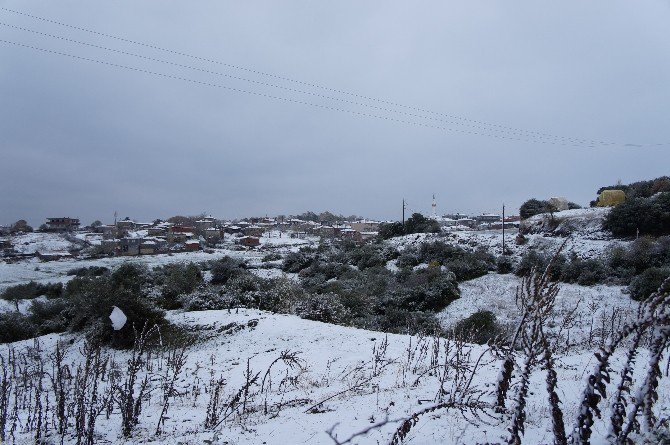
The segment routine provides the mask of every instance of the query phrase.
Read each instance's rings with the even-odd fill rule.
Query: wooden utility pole
[[[505,206],[503,202],[502,211],[502,255],[505,255]]]

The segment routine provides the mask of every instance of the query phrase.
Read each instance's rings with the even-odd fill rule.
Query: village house
[[[243,229],[242,232],[245,236],[257,237],[261,237],[265,231],[265,228],[262,227],[258,225],[252,225]]]
[[[215,243],[220,242],[223,238],[223,230],[212,227],[205,230],[204,237],[206,241]]]
[[[75,231],[80,227],[80,221],[76,218],[63,217],[59,218],[47,218],[46,224],[45,224],[48,231],[59,232]]]
[[[496,214],[483,214],[475,217],[476,221],[481,224],[489,224],[499,222],[502,220],[501,216]]]
[[[224,228],[225,233],[230,234],[242,233],[243,229],[241,226],[237,225],[225,225]]]
[[[151,236],[166,236],[172,225],[171,223],[163,222],[162,222],[147,228],[148,235]]]
[[[117,235],[118,231],[116,226],[114,225],[103,225],[98,228],[98,230],[102,233],[103,237],[103,239],[113,239],[117,238]]]
[[[352,222],[349,224],[351,228],[359,232],[378,232],[380,223],[375,221],[361,220],[360,221]]]
[[[469,215],[458,212],[456,213],[450,214],[446,214],[442,217],[455,220],[459,220],[469,218]]]
[[[244,237],[238,239],[238,244],[243,246],[246,247],[251,248],[256,247],[260,245],[260,239],[256,237],[250,236],[244,236]]]
[[[442,227],[452,227],[458,225],[458,220],[454,219],[444,216],[437,218],[438,224]]]
[[[42,261],[56,261],[62,259],[68,258],[72,258],[74,256],[70,252],[66,251],[51,251],[47,252],[37,251],[37,257]]]
[[[457,225],[466,227],[473,228],[476,226],[477,222],[475,219],[469,218],[461,218],[457,220]]]
[[[149,255],[157,253],[157,242],[149,239],[150,240],[142,240],[139,246],[139,254],[142,255]]]
[[[479,229],[493,229],[494,224],[498,224],[502,222],[501,216],[496,214],[483,214],[475,217]]]
[[[342,239],[352,240],[356,242],[362,242],[363,238],[361,232],[359,232],[351,228],[345,228],[343,229],[339,229],[339,233]]]
[[[169,243],[183,243],[190,239],[195,238],[194,228],[190,226],[180,225],[175,225],[170,228],[168,232],[167,239]]]
[[[184,243],[184,249],[187,251],[199,251],[201,248],[200,242],[198,240],[190,239]]]
[[[130,231],[135,229],[136,225],[136,223],[128,218],[125,219],[120,221],[117,221],[116,225],[119,230],[126,231]]]
[[[290,230],[297,231],[305,231],[306,227],[306,222],[300,219],[294,218],[287,221],[288,227]]]
[[[101,242],[101,248],[102,252],[106,254],[111,255],[117,254],[120,250],[120,242],[115,239],[103,239]]]
[[[140,254],[140,246],[143,240],[142,238],[133,238],[125,237],[120,240],[119,245],[119,254],[126,256],[135,256]]]
[[[330,238],[336,237],[340,234],[341,230],[332,226],[329,226],[325,225],[314,229],[316,229],[315,235],[316,234],[317,234],[323,237]]]
[[[209,217],[204,217],[199,220],[198,219],[195,223],[195,228],[196,232],[200,234],[204,234],[207,229],[214,228],[216,225],[216,219],[211,216],[207,216]]]

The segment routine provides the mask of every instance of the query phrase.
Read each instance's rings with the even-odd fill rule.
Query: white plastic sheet
[[[109,317],[111,321],[114,330],[119,330],[123,328],[127,321],[127,317],[121,309],[115,306],[114,305],[112,312]]]

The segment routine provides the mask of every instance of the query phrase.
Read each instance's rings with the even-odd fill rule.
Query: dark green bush
[[[234,299],[223,295],[211,289],[199,289],[194,292],[180,297],[182,307],[187,311],[195,311],[214,310],[229,309],[235,307],[239,307],[244,305],[236,305]]]
[[[359,320],[355,320],[352,324],[358,328],[374,330],[399,334],[412,335],[441,335],[442,331],[440,323],[434,313],[428,312],[412,311],[390,307],[381,314],[377,314],[371,315]]]
[[[405,233],[403,226],[401,222],[393,222],[391,223],[384,223],[380,224],[378,234],[381,239],[389,239],[395,237],[404,235]]]
[[[648,198],[660,192],[670,192],[670,177],[666,176],[663,176],[652,180],[640,181],[626,185],[618,184],[611,186],[602,187],[597,191],[597,195],[600,195],[604,190],[613,189],[623,190],[626,194],[627,198]]]
[[[575,283],[587,286],[593,285],[604,282],[608,276],[607,268],[603,262],[597,259],[582,259],[573,253],[560,267],[560,280],[569,283]]]
[[[547,213],[554,210],[549,202],[544,200],[539,200],[534,198],[525,202],[521,205],[519,210],[519,214],[522,219],[526,219],[538,214]]]
[[[417,252],[413,249],[407,249],[401,253],[396,262],[396,265],[400,268],[412,268],[420,264],[421,261]]]
[[[453,272],[458,282],[465,281],[477,278],[487,274],[490,266],[485,262],[474,257],[466,257],[468,258],[455,259],[448,262],[445,265],[449,271]]]
[[[297,303],[296,314],[302,318],[329,323],[340,324],[346,323],[349,319],[349,315],[348,311],[341,301],[338,295],[334,294],[322,294],[318,295],[308,294]]]
[[[70,320],[70,315],[73,310],[69,301],[64,298],[60,298],[43,301],[34,300],[29,309],[29,317],[31,322],[35,328],[35,335],[41,335],[63,332],[68,328]]]
[[[602,283],[607,279],[607,272],[605,266],[600,260],[593,259],[582,260],[581,264],[583,268],[577,279],[577,284],[585,286],[590,286]]]
[[[87,276],[100,276],[109,271],[109,269],[105,267],[101,266],[92,266],[88,267],[75,268],[67,271],[67,275],[72,276],[84,277]]]
[[[616,246],[611,249],[606,256],[608,267],[613,277],[622,284],[629,284],[631,279],[651,267],[670,267],[670,236],[666,236],[655,239],[647,237],[640,238],[634,241],[627,246]]]
[[[226,256],[216,261],[212,264],[211,271],[212,276],[211,281],[212,284],[226,284],[229,279],[234,278],[243,274],[247,273],[246,266],[243,262]]]
[[[432,219],[426,217],[419,213],[415,213],[405,221],[404,229],[401,222],[385,223],[381,224],[379,230],[379,235],[381,239],[386,239],[407,234],[424,233],[439,233],[441,230],[438,222]]]
[[[495,258],[484,250],[477,250],[473,252],[464,249],[460,247],[447,244],[441,241],[434,242],[425,242],[420,244],[418,248],[407,248],[400,255],[396,264],[400,267],[410,267],[421,263],[432,264],[438,264],[444,266],[449,270],[454,273],[457,281],[463,281],[473,279],[487,274],[489,270],[495,270]]]
[[[428,218],[419,213],[413,213],[411,217],[406,220],[405,225],[405,231],[407,234],[422,233],[439,233],[441,230],[439,224],[436,220]]]
[[[281,254],[275,253],[271,253],[266,255],[262,258],[262,262],[270,262],[275,261],[283,259],[282,258]]]
[[[299,272],[304,269],[308,267],[312,263],[313,259],[312,257],[302,252],[292,252],[285,257],[281,268],[284,272],[295,273]]]
[[[0,297],[5,300],[12,301],[16,301],[26,299],[33,299],[44,295],[48,298],[58,298],[62,296],[63,286],[61,283],[53,283],[43,284],[32,281],[31,282],[23,284],[12,286],[5,289]]]
[[[179,298],[181,295],[188,294],[194,291],[197,287],[203,283],[202,273],[197,265],[192,262],[187,264],[175,264],[164,266],[163,271],[164,278],[162,283],[160,305],[167,310],[181,308],[183,304]]]
[[[537,270],[544,271],[550,259],[546,255],[534,250],[528,249],[522,256],[515,270],[515,274],[519,276],[529,276],[534,269]]]
[[[402,283],[402,286],[391,292],[392,299],[384,302],[384,306],[395,306],[404,310],[419,311],[423,312],[428,311],[436,312],[445,308],[453,301],[459,298],[460,294],[454,276],[450,273],[441,271],[439,268],[427,268],[418,270]]]
[[[351,268],[346,264],[321,260],[317,260],[313,261],[310,266],[300,271],[300,277],[304,279],[318,276],[323,277],[324,281],[327,280],[340,277]]]
[[[628,287],[632,300],[643,301],[658,289],[664,280],[670,277],[670,267],[661,268],[653,267],[646,270],[641,274],[632,279],[631,283]]]
[[[149,275],[147,269],[137,264],[129,263],[121,266],[110,274],[94,278],[75,278],[67,284],[65,294],[70,303],[70,321],[69,328],[75,331],[86,330],[98,340],[115,347],[124,348],[132,346],[135,337],[134,329],[141,330],[145,324],[150,325],[166,325],[163,312],[153,304],[147,296]],[[118,331],[113,330],[109,318],[111,312],[114,306],[118,307],[124,312],[128,319],[126,325]]]
[[[514,269],[514,264],[512,260],[509,256],[499,256],[496,261],[496,269],[497,273],[502,274],[507,274],[511,273]]]
[[[462,320],[455,325],[454,330],[457,334],[462,335],[470,341],[480,344],[484,344],[502,334],[502,329],[497,322],[496,316],[490,311],[484,310],[476,312],[467,318]]]
[[[351,250],[348,253],[349,264],[356,266],[360,269],[364,269],[377,266],[384,266],[390,258],[386,256],[389,252],[385,252],[382,246],[372,244],[368,244]]]
[[[29,317],[17,312],[2,312],[0,315],[0,343],[7,343],[24,340],[34,337],[36,334],[36,329]]]
[[[651,235],[655,236],[670,235],[670,192],[664,192],[648,198],[635,198],[629,199],[611,209],[607,215],[603,224],[604,229],[611,231],[614,236],[619,237],[632,237],[637,235],[639,230],[639,235]]]

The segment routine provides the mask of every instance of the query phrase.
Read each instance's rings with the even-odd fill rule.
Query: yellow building
[[[604,190],[598,197],[596,205],[599,207],[611,207],[621,203],[626,200],[626,196],[624,191],[620,190]]]

